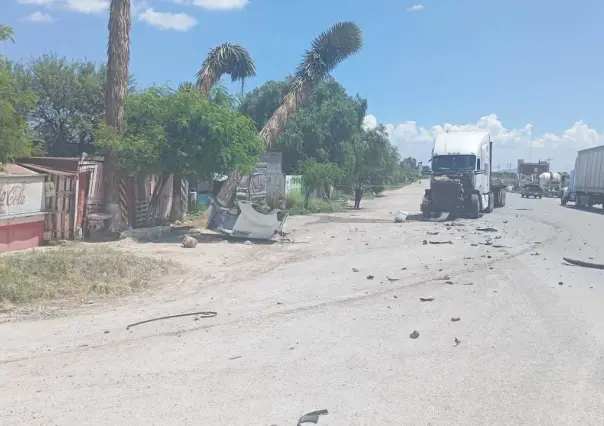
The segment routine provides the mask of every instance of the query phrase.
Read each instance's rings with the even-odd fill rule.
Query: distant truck
[[[579,151],[577,157],[574,170],[570,174],[570,184],[563,192],[561,196],[561,204],[565,205],[569,202],[574,202],[576,206],[586,206],[591,207],[595,205],[602,205],[604,208],[604,145]]]
[[[435,141],[432,154],[432,172],[430,186],[426,191],[420,207],[423,218],[429,218],[446,213],[466,216],[472,218],[478,218],[481,212],[486,213],[492,212],[494,208],[503,207],[506,201],[506,194],[505,185],[500,179],[492,179],[491,175],[492,167],[492,143],[489,132],[451,132],[438,135]]]

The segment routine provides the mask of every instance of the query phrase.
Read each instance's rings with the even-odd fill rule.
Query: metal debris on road
[[[421,298],[420,296],[420,301],[423,302],[430,302],[434,300],[434,298]]]
[[[561,280],[560,282],[559,280],[558,285],[562,286],[564,284]]]
[[[355,272],[359,272],[359,269],[357,268],[352,268],[352,271]]]
[[[427,245],[428,243],[428,241],[427,240],[423,240],[422,243],[423,245]]]
[[[197,316],[200,318],[209,318],[217,316],[217,312],[211,311],[199,311],[201,312],[196,312],[180,314],[161,317],[155,318],[150,319],[131,324],[126,327],[126,330],[128,330],[132,327],[151,322],[156,321],[162,320],[182,317],[189,316]]]
[[[429,241],[429,244],[453,244],[453,242],[449,240],[447,241]]]
[[[480,227],[475,229],[477,230],[475,231],[486,232],[499,232],[496,228],[490,227]]]
[[[416,330],[415,330],[408,336],[412,339],[417,339],[419,336],[419,332]]]
[[[374,278],[374,276],[372,275],[368,275],[366,278],[369,280],[373,280]]]
[[[454,347],[457,347],[461,342],[456,336],[454,340],[455,344]]]
[[[583,261],[565,257],[563,257],[563,260],[569,264],[573,265],[587,268],[600,269],[604,270],[604,264],[603,264],[588,262]]]
[[[319,420],[319,416],[323,415],[327,415],[329,414],[327,409],[322,409],[324,410],[319,410],[311,412],[308,413],[302,416],[298,421],[297,426],[301,426],[304,423],[310,423],[317,424]]]
[[[386,276],[388,277],[386,277],[388,281],[392,282],[399,281],[399,278],[393,278]]]
[[[460,321],[460,318],[458,317],[452,317],[451,320],[451,322],[456,322]]]

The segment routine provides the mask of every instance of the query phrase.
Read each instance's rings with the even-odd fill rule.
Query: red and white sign
[[[44,182],[42,181],[8,177],[9,178],[0,178],[0,217],[33,213],[39,213],[43,211],[44,199]]]

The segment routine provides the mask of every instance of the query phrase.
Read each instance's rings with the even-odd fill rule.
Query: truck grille
[[[443,211],[450,211],[449,208],[456,206],[459,202],[460,195],[462,186],[460,182],[454,181],[434,181],[431,188],[432,204],[434,207]]]

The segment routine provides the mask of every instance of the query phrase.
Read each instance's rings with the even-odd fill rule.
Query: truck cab
[[[502,206],[505,202],[503,186],[494,186],[491,181],[492,145],[489,133],[485,132],[452,132],[439,134],[435,141],[431,157],[432,169],[430,189],[427,189],[420,207],[424,217],[430,217],[444,213],[462,214],[471,218],[478,218],[481,212],[490,213],[496,207]]]

